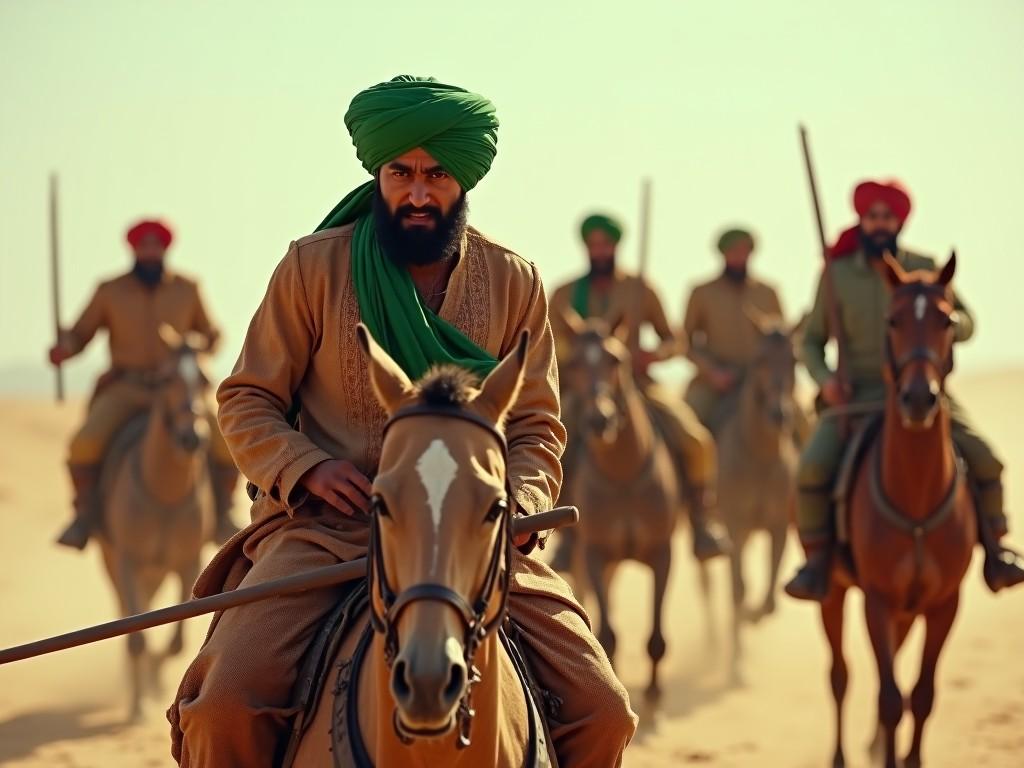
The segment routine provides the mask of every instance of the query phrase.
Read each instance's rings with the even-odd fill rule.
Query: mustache
[[[435,225],[439,225],[444,220],[444,215],[439,207],[430,205],[421,207],[414,206],[410,204],[406,204],[397,207],[393,215],[394,220],[399,221],[412,214],[425,214],[429,215]]]

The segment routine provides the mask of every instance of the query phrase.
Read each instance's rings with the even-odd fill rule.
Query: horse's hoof
[[[832,768],[845,768],[846,764],[844,755],[842,753],[838,753],[834,756],[832,764]]]
[[[903,762],[903,768],[921,768],[922,764],[921,760],[920,755],[908,755]]]

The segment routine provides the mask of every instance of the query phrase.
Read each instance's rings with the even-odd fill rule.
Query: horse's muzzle
[[[410,735],[418,734],[427,737],[437,737],[449,733],[455,723],[455,711],[466,690],[468,679],[467,667],[458,643],[450,641],[445,643],[442,650],[428,648],[414,643],[400,652],[392,668],[390,688],[398,709],[398,715],[403,729]]]
[[[939,409],[941,390],[939,383],[935,378],[918,376],[913,378],[899,390],[899,405],[903,422],[906,427],[913,429],[928,429],[934,421]]]

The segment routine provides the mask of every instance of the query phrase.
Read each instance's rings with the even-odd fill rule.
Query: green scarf
[[[344,118],[360,160],[368,172],[375,173],[385,163],[413,149],[423,148],[456,179],[465,192],[473,188],[486,175],[496,153],[497,121],[493,105],[483,97],[430,79],[401,76],[368,89],[355,96]],[[408,272],[394,264],[383,252],[377,239],[371,206],[376,181],[369,181],[349,193],[317,227],[317,231],[356,222],[351,245],[351,273],[362,320],[375,339],[413,380],[421,378],[433,365],[452,364],[468,369],[481,377],[488,375],[498,360],[424,304]]]
[[[577,280],[574,285],[571,297],[571,306],[582,319],[588,319],[590,312],[590,275],[587,274]]]

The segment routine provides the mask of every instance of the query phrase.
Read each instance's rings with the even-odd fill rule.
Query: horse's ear
[[[907,282],[907,273],[892,253],[887,250],[883,254],[883,264],[885,276],[890,285],[895,288],[900,286]]]
[[[183,336],[184,345],[188,347],[192,352],[197,353],[206,351],[209,345],[207,338],[201,333],[194,331],[189,331]]]
[[[496,423],[500,423],[517,399],[523,382],[530,337],[529,330],[524,330],[520,336],[515,348],[495,367],[482,383],[480,393],[474,401],[475,405],[486,411],[489,417],[493,418]]]
[[[956,270],[956,263],[957,259],[955,250],[952,250],[948,260],[940,272],[936,280],[936,284],[943,286],[950,286]]]
[[[356,327],[356,335],[361,349],[367,361],[371,383],[378,400],[387,413],[392,413],[411,392],[413,387],[409,378],[396,362],[378,344],[372,336],[366,326],[361,323]]]
[[[159,335],[164,344],[171,350],[176,351],[181,349],[187,343],[179,332],[168,323],[161,323],[158,329]]]

